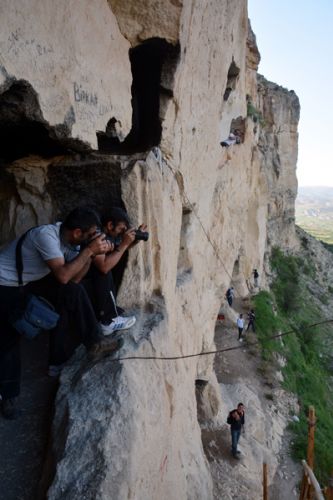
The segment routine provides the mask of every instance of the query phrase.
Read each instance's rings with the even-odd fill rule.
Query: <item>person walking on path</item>
[[[254,283],[254,287],[257,288],[259,287],[259,274],[257,270],[258,269],[254,269],[253,271]]]
[[[237,320],[238,334],[238,338],[239,342],[241,342],[243,341],[242,336],[244,328],[244,321],[243,316],[244,315],[240,314],[238,319]]]
[[[240,451],[237,449],[242,429],[245,423],[245,416],[244,405],[240,402],[235,410],[230,411],[226,422],[230,425],[231,435],[231,440],[232,454],[234,458],[239,459]]]
[[[226,293],[226,298],[228,303],[231,308],[232,306],[234,295],[234,289],[233,287],[229,287]]]
[[[249,331],[250,326],[251,327],[253,332],[255,332],[255,313],[253,309],[251,309],[248,313],[247,315],[248,323],[246,331]]]

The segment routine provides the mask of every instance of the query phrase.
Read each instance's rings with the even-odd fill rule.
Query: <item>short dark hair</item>
[[[241,401],[239,404],[238,402],[237,408],[240,406],[244,406],[244,405]]]
[[[114,227],[115,226],[121,222],[125,222],[128,227],[130,226],[130,220],[127,213],[121,208],[117,207],[113,207],[106,212],[102,213],[101,220],[103,226],[106,226],[107,223],[111,221]]]
[[[93,208],[87,207],[81,206],[83,207],[78,207],[71,211],[66,217],[63,222],[63,227],[70,230],[79,229],[84,232],[88,231],[91,227],[95,226],[100,227],[101,223],[100,218],[98,214]]]

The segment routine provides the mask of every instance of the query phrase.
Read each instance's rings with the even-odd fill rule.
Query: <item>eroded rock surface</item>
[[[122,132],[124,136],[129,132],[131,124],[131,72],[128,56],[129,44],[120,33],[116,19],[106,2],[101,0],[85,0],[80,2],[63,0],[57,2],[36,0],[12,2],[5,0],[0,5],[0,47],[1,57],[0,90],[8,90],[15,81],[27,81],[36,93],[44,120],[51,126],[61,124],[66,125],[65,134],[88,143],[93,147],[97,146],[96,130],[104,130],[111,117],[121,118]]]

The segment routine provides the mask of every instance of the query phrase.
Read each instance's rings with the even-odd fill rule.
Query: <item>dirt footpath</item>
[[[270,500],[292,500],[298,498],[297,486],[301,478],[301,466],[291,461],[289,449],[290,437],[284,426],[288,423],[295,398],[281,389],[279,383],[273,373],[263,374],[259,347],[249,345],[257,340],[254,333],[245,334],[244,343],[238,343],[238,331],[235,322],[236,315],[227,311],[226,320],[217,321],[215,336],[216,349],[222,349],[235,346],[240,348],[216,356],[214,365],[222,396],[222,409],[214,422],[202,423],[202,436],[205,452],[210,465],[214,482],[214,498],[221,500],[254,500],[262,498],[262,465],[264,461],[268,464],[270,489],[269,494]],[[226,420],[229,411],[236,406],[239,401],[246,405],[246,418],[245,433],[241,437],[239,445],[240,460],[233,459],[231,452],[230,430]],[[245,314],[249,309],[248,302],[238,299],[233,304],[234,311]]]

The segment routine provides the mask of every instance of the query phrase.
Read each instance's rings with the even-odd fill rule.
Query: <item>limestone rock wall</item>
[[[260,75],[258,81],[258,106],[262,114],[264,125],[259,136],[258,145],[261,165],[266,172],[269,196],[268,213],[268,231],[269,245],[276,245],[286,248],[295,247],[295,201],[297,194],[297,184],[296,171],[298,134],[297,129],[300,112],[299,101],[295,93],[268,81]]]
[[[100,205],[123,202],[135,224],[148,222],[151,238],[131,251],[119,295],[119,304],[139,317],[136,326],[127,334],[122,356],[179,356],[213,349],[215,320],[228,286],[233,282],[238,296],[246,296],[251,286],[252,268],[257,267],[264,285],[264,257],[270,246],[281,239],[288,246],[293,236],[293,202],[296,190],[295,165],[297,154],[297,136],[298,102],[296,96],[257,78],[258,53],[253,33],[249,30],[246,1],[211,0],[207,2],[150,1],[128,2],[93,0],[62,2],[33,0],[20,3],[21,13],[8,1],[1,4],[1,91],[7,91],[16,80],[29,82],[37,96],[40,110],[38,119],[49,127],[61,124],[64,136],[85,142],[93,149],[96,145],[96,132],[104,129],[113,116],[121,126],[119,136],[122,140],[131,128],[131,79],[128,49],[157,36],[180,48],[178,60],[163,77],[168,80],[167,97],[163,102],[161,143],[150,151],[130,156],[91,157],[74,153],[48,159],[25,157],[2,167],[7,188],[0,190],[2,241],[19,232],[24,224],[41,222],[78,204],[80,199]],[[215,407],[218,399],[211,357],[171,361],[127,360],[117,363],[108,358],[91,364],[81,350],[62,375],[53,433],[56,470],[48,495],[50,499],[100,498],[139,499],[156,498],[212,499],[212,481],[202,446],[195,399],[195,379],[209,379]],[[228,136],[236,120],[241,125],[243,143],[222,149],[219,143]],[[248,118],[248,94],[263,120]],[[11,217],[10,230],[4,226],[7,213]],[[29,215],[22,224],[23,211]]]
[[[104,0],[60,0],[56,2],[52,0],[19,0],[15,3],[8,0],[3,0],[0,6],[0,90],[7,90],[16,80],[29,82],[37,94],[43,118],[49,125],[65,124],[66,128],[66,135],[88,143],[93,147],[97,145],[96,130],[104,130],[108,121],[111,117],[121,118],[123,137],[129,132],[131,124],[131,72],[128,56],[129,44],[120,33],[116,18]]]

